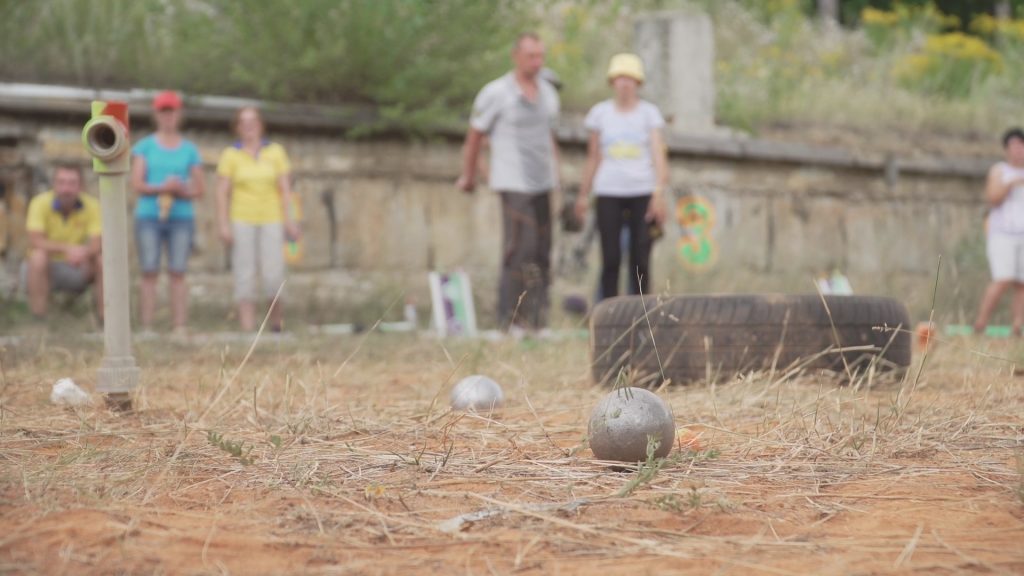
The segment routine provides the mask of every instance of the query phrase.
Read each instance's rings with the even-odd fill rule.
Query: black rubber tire
[[[815,295],[758,295],[630,296],[607,299],[594,308],[591,318],[591,357],[593,378],[600,384],[613,384],[624,369],[628,370],[633,382],[649,377],[650,384],[661,384],[661,374],[675,383],[721,378],[750,371],[775,369],[782,371],[792,367],[860,372],[873,363],[876,370],[903,370],[911,361],[910,319],[905,305],[891,298],[866,296],[825,296],[826,309],[821,296]]]

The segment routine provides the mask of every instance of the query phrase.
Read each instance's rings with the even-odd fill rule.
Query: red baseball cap
[[[177,92],[171,91],[164,91],[159,93],[154,97],[152,106],[154,110],[181,109],[182,105],[182,101]]]

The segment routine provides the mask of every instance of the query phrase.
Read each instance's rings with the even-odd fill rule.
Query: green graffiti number
[[[715,211],[713,205],[704,198],[699,196],[688,196],[681,198],[677,201],[676,212],[677,219],[682,231],[682,237],[679,241],[677,252],[679,259],[685,268],[695,271],[703,271],[709,269],[716,261],[718,249],[714,238],[710,235],[715,223]]]
[[[714,252],[714,247],[711,239],[704,237],[699,238],[688,238],[683,240],[679,245],[680,254],[684,260],[697,267],[708,266],[713,262]]]

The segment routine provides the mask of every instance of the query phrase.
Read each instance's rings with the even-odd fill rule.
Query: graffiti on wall
[[[681,236],[677,248],[677,255],[684,268],[697,272],[710,269],[716,262],[718,254],[718,247],[712,235],[716,217],[714,206],[705,198],[698,195],[693,194],[680,197],[676,204],[676,217],[681,230]]]

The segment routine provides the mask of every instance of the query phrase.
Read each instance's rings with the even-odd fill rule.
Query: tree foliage
[[[383,116],[413,127],[439,121],[454,110],[463,111],[480,85],[508,67],[508,55],[514,36],[531,24],[530,14],[515,1],[439,0],[37,0],[0,0],[0,77],[10,80],[65,83],[102,87],[169,87],[188,91],[247,96],[294,102],[362,102],[377,105]]]
[[[858,60],[857,51],[827,44],[838,40],[816,34],[816,0],[433,0],[0,0],[0,79],[100,87],[174,88],[192,93],[239,95],[286,102],[368,104],[378,109],[381,122],[363,130],[386,128],[418,133],[465,115],[472,97],[483,84],[508,69],[511,41],[522,30],[538,28],[548,43],[548,62],[563,78],[565,107],[582,111],[608,94],[603,72],[610,55],[632,47],[632,18],[640,12],[700,5],[717,19],[719,113],[726,120],[750,117],[751,111],[772,110],[763,100],[785,102],[806,81],[832,76],[849,78]],[[1006,84],[1019,79],[1024,20],[992,21],[975,17],[993,13],[998,0],[839,0],[846,27],[862,26],[882,71],[885,58],[906,60],[898,71],[902,84],[926,95],[939,91],[961,95],[988,88],[989,77]],[[958,31],[977,36],[999,49],[1007,72],[997,75],[999,65],[981,75],[971,59],[951,59],[941,50],[930,56],[917,37]],[[860,20],[869,14],[942,15],[937,24],[904,18],[897,28]],[[767,36],[735,36],[732,31],[761,29]],[[1011,0],[1018,17],[1024,16],[1024,0]],[[971,48],[953,33],[946,41]]]

